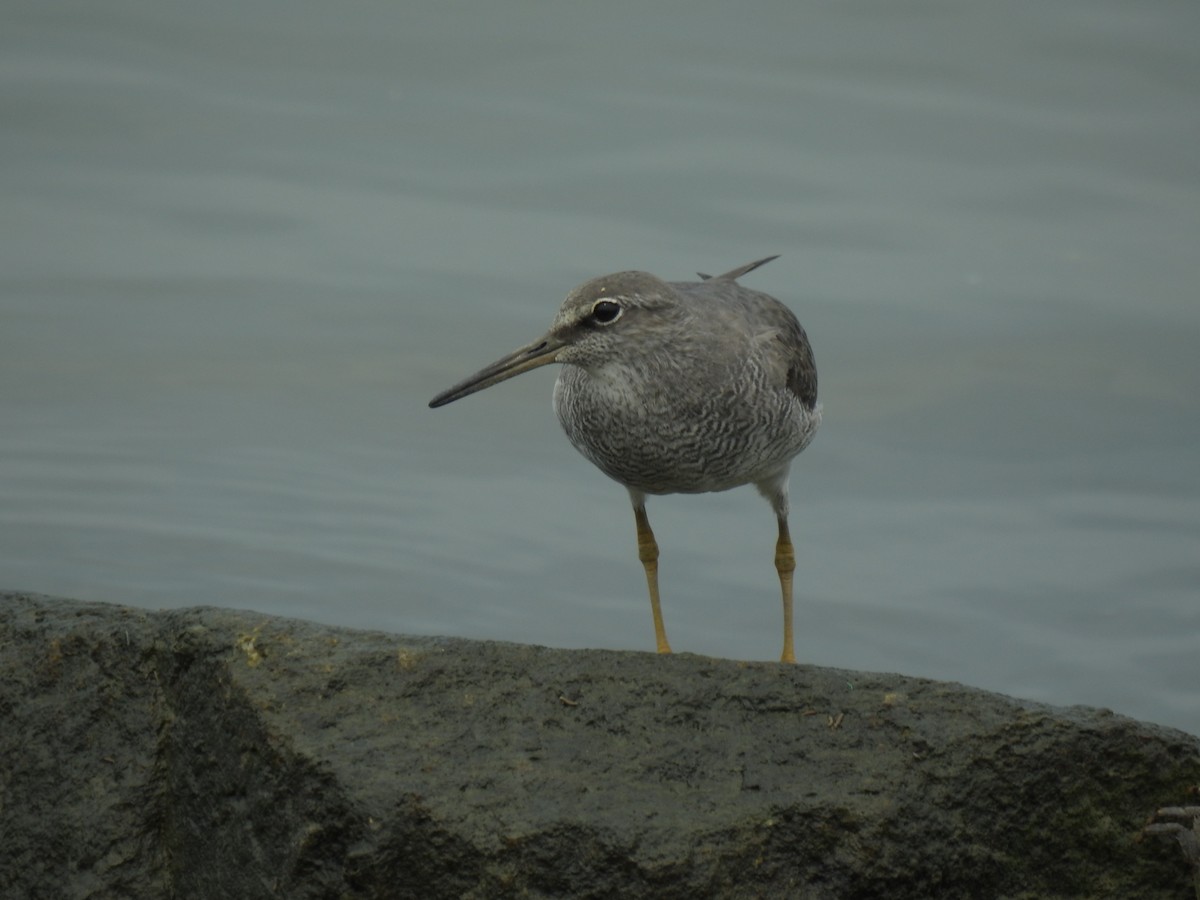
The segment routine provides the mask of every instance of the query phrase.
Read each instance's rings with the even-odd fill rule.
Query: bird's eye
[[[620,317],[622,310],[621,306],[616,302],[608,300],[600,300],[593,306],[592,313],[592,318],[597,322],[601,324],[611,324]]]

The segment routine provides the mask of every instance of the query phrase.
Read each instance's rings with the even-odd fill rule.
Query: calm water
[[[789,302],[811,333],[820,367],[825,426],[793,468],[793,529],[798,551],[798,656],[815,663],[945,678],[1050,702],[1096,704],[1200,733],[1200,99],[1200,5],[1064,0],[986,4],[948,0],[733,4],[433,4],[276,2],[194,4],[9,1],[0,21],[0,585],[157,608],[212,604],[393,631],[648,650],[654,639],[626,494],[572,451],[549,410],[553,372],[541,370],[434,413],[425,407],[434,392],[542,332],[568,288],[594,274],[639,267],[676,280],[779,252],[783,257],[745,280]],[[747,490],[653,501],[668,630],[676,649],[751,660],[777,657],[779,622],[770,509]]]

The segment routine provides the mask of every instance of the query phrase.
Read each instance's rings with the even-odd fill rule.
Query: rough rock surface
[[[160,612],[0,592],[0,896],[21,898],[700,897],[923,898],[1188,897],[1189,865],[1169,842],[1136,838],[1156,807],[1179,804],[1200,780],[1200,738],[1093,709],[1046,707],[956,685],[902,676],[627,652],[575,651],[352,631],[239,611],[205,608]]]

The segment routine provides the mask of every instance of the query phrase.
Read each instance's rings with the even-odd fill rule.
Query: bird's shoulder
[[[760,357],[771,372],[776,383],[787,387],[808,410],[814,408],[817,401],[817,373],[814,358],[807,334],[792,310],[773,296],[727,281],[713,279],[697,283],[677,283],[672,286],[691,303],[693,315],[705,321],[713,329],[727,335],[736,335],[742,339],[730,341],[727,346],[739,353],[749,353]]]

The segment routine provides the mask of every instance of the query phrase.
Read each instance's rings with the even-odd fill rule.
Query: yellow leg
[[[657,653],[670,653],[671,649],[667,640],[660,604],[657,573],[659,552],[655,538],[649,524],[644,505],[638,504],[634,509],[637,528],[638,547],[639,557],[644,567],[649,591],[656,637]]]
[[[775,564],[780,580],[782,596],[784,625],[783,650],[780,661],[787,663],[795,663],[793,631],[793,573],[795,569],[795,559],[787,521],[785,517],[780,516],[778,520],[779,534],[776,547]]]

